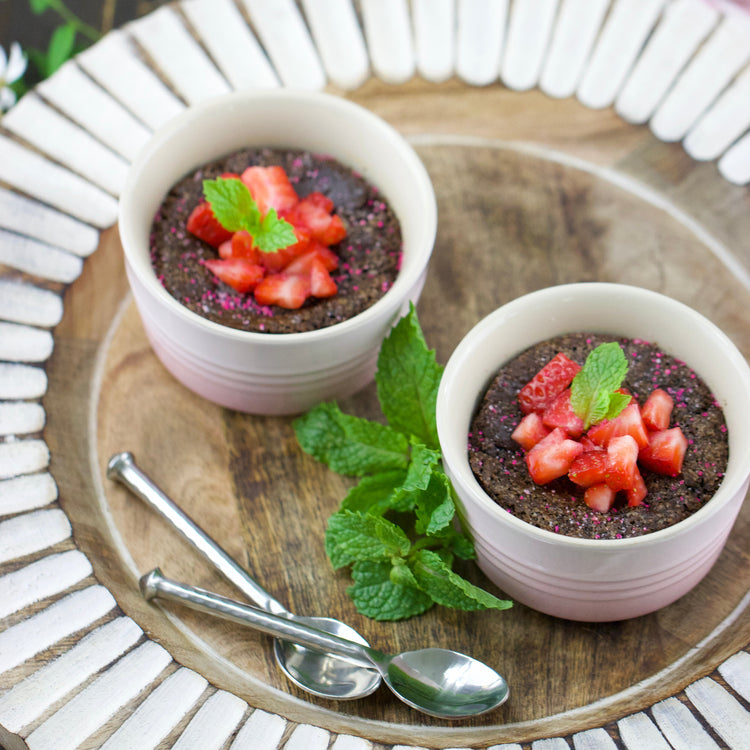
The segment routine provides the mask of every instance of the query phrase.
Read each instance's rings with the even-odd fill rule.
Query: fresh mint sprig
[[[291,224],[278,216],[276,209],[270,208],[264,216],[246,185],[239,179],[220,178],[213,180],[203,180],[204,194],[216,218],[223,227],[231,232],[245,230],[252,236],[254,245],[263,252],[274,252],[295,243],[297,239]]]
[[[620,345],[616,342],[609,342],[598,346],[590,352],[583,366],[571,383],[571,405],[574,411],[584,422],[584,430],[605,419],[613,419],[627,406],[631,399],[630,395],[618,392],[628,370],[628,363]]]
[[[454,526],[456,510],[453,488],[442,467],[435,417],[436,396],[443,369],[427,347],[413,305],[381,345],[376,376],[377,393],[386,424],[344,414],[335,403],[322,403],[293,423],[299,443],[304,450],[339,473],[360,478],[343,500],[338,511],[329,518],[324,546],[334,569],[350,566],[353,584],[346,590],[360,613],[378,620],[399,620],[423,613],[436,603],[467,611],[491,608],[503,610],[513,605],[468,582],[452,570],[454,559],[474,560],[475,552],[471,540]]]

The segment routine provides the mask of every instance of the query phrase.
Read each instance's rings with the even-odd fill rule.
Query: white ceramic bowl
[[[722,550],[747,491],[750,472],[750,367],[728,337],[702,315],[671,298],[640,288],[614,284],[582,283],[548,288],[511,301],[478,323],[464,338],[449,359],[441,382],[437,403],[437,426],[446,469],[458,494],[460,518],[475,542],[480,569],[506,594],[538,611],[568,619],[584,621],[612,621],[638,616],[659,609],[684,595],[705,576]],[[601,332],[656,342],[666,351],[687,362],[704,379],[724,409],[729,434],[729,461],[725,477],[714,497],[690,517],[673,526],[641,537],[612,540],[577,539],[540,529],[502,510],[483,490],[469,468],[467,446],[470,421],[490,381],[501,366],[530,345],[557,335],[581,331]]]
[[[366,109],[335,95],[283,89],[232,93],[188,108],[156,133],[133,164],[120,198],[119,225],[129,282],[150,343],[159,358],[178,380],[200,395],[223,406],[256,414],[292,414],[302,412],[322,400],[347,396],[372,381],[380,344],[390,327],[421,292],[436,233],[437,213],[434,193],[427,171],[412,148],[395,129]],[[267,334],[237,330],[209,321],[185,308],[164,289],[155,276],[149,257],[149,237],[152,220],[166,193],[184,175],[210,161],[244,147],[261,146],[298,148],[333,156],[377,186],[391,204],[401,224],[403,239],[403,262],[395,283],[379,301],[353,318],[322,330],[284,334]]]

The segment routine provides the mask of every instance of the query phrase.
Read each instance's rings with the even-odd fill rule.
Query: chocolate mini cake
[[[184,178],[169,191],[154,220],[151,237],[151,259],[154,270],[167,291],[176,299],[198,315],[224,325],[249,331],[276,333],[303,332],[326,327],[353,317],[372,305],[392,286],[401,265],[402,239],[397,217],[377,189],[350,169],[334,159],[297,150],[248,149],[209,164]],[[219,280],[203,265],[203,261],[216,257],[216,249],[186,231],[186,223],[191,211],[203,198],[203,179],[214,179],[227,172],[241,173],[247,166],[283,166],[300,199],[317,190],[331,199],[347,230],[346,239],[331,248],[339,255],[339,267],[332,275],[338,287],[337,295],[324,299],[310,298],[297,310],[258,305],[251,294],[239,293]]]
[[[639,536],[668,527],[690,516],[711,498],[721,483],[728,461],[728,437],[723,411],[702,379],[684,363],[664,352],[656,345],[639,340],[609,337],[595,334],[571,334],[540,343],[528,349],[500,369],[484,396],[473,419],[469,439],[469,459],[474,474],[485,491],[502,507],[519,518],[540,528],[575,537],[594,539],[615,539]],[[682,471],[676,478],[641,470],[648,492],[643,504],[630,508],[621,500],[607,513],[593,511],[583,501],[583,490],[565,476],[545,485],[536,485],[528,472],[523,451],[510,435],[523,416],[518,400],[519,390],[559,351],[582,365],[590,351],[600,344],[612,340],[620,343],[630,368],[623,384],[641,404],[656,387],[668,391],[674,402],[670,425],[680,427],[688,441]]]

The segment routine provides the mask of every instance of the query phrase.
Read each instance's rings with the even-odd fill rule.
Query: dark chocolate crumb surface
[[[638,340],[584,333],[565,335],[533,346],[500,369],[481,401],[472,422],[469,440],[469,458],[474,475],[487,493],[502,507],[519,518],[540,528],[574,537],[596,539],[613,539],[641,536],[670,526],[688,517],[711,499],[721,483],[728,460],[728,435],[723,411],[702,379],[684,363],[661,350],[658,345]],[[641,470],[649,493],[642,505],[628,508],[620,492],[614,507],[607,513],[592,511],[583,501],[583,489],[564,477],[543,486],[535,485],[528,472],[522,450],[510,436],[523,415],[517,400],[518,391],[560,350],[582,366],[588,353],[598,345],[617,340],[629,361],[629,371],[623,384],[642,404],[654,388],[662,388],[672,395],[674,406],[670,427],[679,425],[689,442],[682,473],[675,478]]]
[[[151,241],[151,261],[157,275],[168,292],[189,309],[205,318],[227,326],[250,331],[280,333],[308,331],[326,327],[353,317],[372,305],[392,286],[400,267],[402,244],[400,225],[392,209],[375,187],[338,161],[325,156],[297,150],[247,149],[211,163],[185,177],[170,190],[153,222]],[[330,197],[347,230],[347,238],[331,248],[340,256],[339,268],[331,274],[338,286],[338,293],[333,297],[322,299],[311,298],[298,310],[258,305],[251,294],[240,294],[219,280],[203,265],[203,261],[217,257],[216,250],[187,231],[185,226],[190,213],[203,197],[202,180],[218,178],[224,172],[240,173],[250,165],[282,165],[301,199],[315,190]]]

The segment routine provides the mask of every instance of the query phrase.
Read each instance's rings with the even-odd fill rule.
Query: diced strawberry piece
[[[633,400],[616,418],[609,420],[605,420],[589,428],[587,435],[594,443],[606,447],[612,438],[628,434],[634,438],[640,449],[648,445],[648,435],[637,403]]]
[[[525,458],[529,472],[535,483],[542,485],[567,474],[573,460],[580,454],[583,449],[580,443],[567,437],[565,431],[560,428],[556,428],[540,441],[527,453]]]
[[[305,202],[321,208],[328,213],[332,213],[334,206],[334,201],[320,192],[316,191],[311,193],[310,193],[302,199]]]
[[[232,238],[232,233],[221,225],[214,215],[209,202],[202,201],[192,211],[187,221],[187,230],[212,246],[217,248],[224,242]]]
[[[261,252],[255,247],[252,236],[243,229],[234,233],[231,240],[231,251],[232,257],[240,257],[249,260],[255,264],[260,264]]]
[[[310,240],[309,235],[303,230],[295,228],[295,234],[297,238],[297,242],[285,248],[282,248],[273,252],[260,252],[259,263],[264,266],[269,272],[274,273],[284,270],[293,260],[303,254],[308,250]]]
[[[528,451],[551,432],[551,429],[547,427],[543,424],[541,416],[535,412],[531,412],[523,417],[512,433],[511,438],[517,442],[525,451]]]
[[[309,279],[303,276],[280,273],[265,276],[255,289],[255,300],[262,305],[276,305],[288,309],[299,309],[310,294],[310,284]]]
[[[248,260],[243,258],[230,258],[226,259],[206,259],[205,264],[213,274],[237,291],[243,293],[253,290],[260,280],[264,277],[265,271],[261,266],[252,263]]]
[[[649,396],[641,409],[641,413],[644,423],[649,430],[664,430],[668,428],[674,403],[672,397],[664,389],[656,388]]]
[[[321,261],[317,259],[313,259],[311,266],[309,275],[310,281],[310,289],[311,295],[320,298],[325,298],[333,296],[337,293],[338,289],[336,284],[331,277],[328,271]]]
[[[606,484],[603,483],[590,486],[585,490],[584,497],[584,501],[591,509],[601,512],[608,512],[612,507],[614,503],[616,492]]]
[[[328,246],[338,243],[346,237],[346,228],[341,219],[338,215],[330,213],[320,199],[325,197],[319,194],[314,193],[305,197],[296,205],[280,214],[285,219],[296,227],[301,227],[309,231],[311,237]]]
[[[595,443],[585,434],[581,436],[580,441],[584,449],[584,453],[588,452],[599,451],[601,452],[607,449]]]
[[[634,486],[626,491],[627,502],[629,507],[634,507],[640,505],[643,501],[648,493],[647,488],[640,471],[636,467]]]
[[[679,427],[664,430],[651,432],[648,438],[648,445],[639,452],[639,460],[642,466],[654,472],[671,476],[675,476],[681,472],[684,458],[687,448],[687,440]]]
[[[219,245],[217,249],[220,259],[228,259],[233,257],[232,244],[232,239],[225,241]]]
[[[606,474],[609,464],[607,452],[600,449],[595,451],[584,452],[575,458],[571,464],[568,475],[572,482],[582,487],[588,487],[605,482]]]
[[[543,423],[550,428],[560,427],[565,430],[570,437],[577,438],[581,436],[583,432],[584,426],[583,420],[575,414],[571,405],[571,391],[567,387],[563,392],[558,395],[542,414]]]
[[[245,169],[241,176],[242,181],[246,184],[256,202],[261,213],[265,214],[270,208],[274,208],[278,212],[287,211],[297,204],[299,199],[283,167],[279,166],[252,166]]]
[[[542,368],[520,391],[518,395],[521,408],[524,413],[535,411],[542,413],[561,392],[568,387],[577,373],[582,368],[578,364],[569,359],[564,353],[559,353]]]
[[[241,179],[240,175],[238,173],[232,172],[225,172],[220,175],[221,178],[226,179]]]
[[[607,467],[605,477],[606,484],[615,491],[631,489],[635,486],[636,480],[637,463],[639,451],[637,443],[631,435],[614,436],[609,442],[607,449]]]
[[[300,255],[295,258],[287,265],[286,270],[289,273],[297,273],[302,274],[309,273],[312,262],[317,259],[323,264],[327,271],[335,270],[338,267],[339,261],[338,255],[332,250],[316,240],[310,240],[308,248]]]

